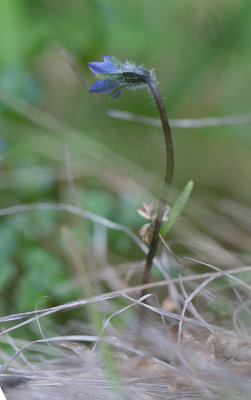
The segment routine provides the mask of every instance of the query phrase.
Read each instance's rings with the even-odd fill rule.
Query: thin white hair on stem
[[[193,119],[169,119],[170,126],[176,128],[202,128],[207,127],[226,126],[247,124],[251,123],[251,114],[245,115],[230,116],[214,117],[208,117]],[[107,113],[110,117],[117,119],[142,123],[153,126],[161,127],[161,123],[159,119],[136,114],[127,111],[110,109]]]

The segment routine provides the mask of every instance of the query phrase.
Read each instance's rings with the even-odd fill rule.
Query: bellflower
[[[162,222],[165,217],[166,208],[166,204],[173,177],[174,165],[173,148],[171,131],[164,104],[159,92],[154,75],[153,70],[147,70],[128,61],[122,62],[114,57],[106,55],[103,62],[90,62],[88,65],[90,69],[97,77],[97,81],[90,87],[89,91],[95,93],[110,93],[113,98],[118,97],[125,88],[134,89],[138,87],[142,87],[147,86],[151,92],[157,106],[162,124],[165,142],[166,154],[166,164],[164,182],[159,201],[157,213],[154,219],[154,225],[152,232],[150,245],[146,260],[142,283],[145,284],[149,282],[151,268],[158,246],[160,230]],[[141,297],[146,293],[142,288]]]
[[[98,79],[90,88],[89,91],[95,93],[111,93],[111,97],[115,98],[119,96],[125,88],[133,89],[147,85],[147,78],[155,79],[154,77],[153,70],[148,71],[141,66],[137,66],[131,62],[125,61],[124,63],[114,57],[106,55],[103,62],[92,62],[88,63],[90,70],[95,74]]]

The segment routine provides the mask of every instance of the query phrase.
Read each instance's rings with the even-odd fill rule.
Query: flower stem
[[[153,231],[152,237],[149,249],[146,260],[145,267],[142,280],[142,284],[146,284],[149,283],[152,264],[157,250],[159,239],[159,235],[166,206],[168,196],[170,188],[172,183],[174,167],[174,159],[172,138],[171,131],[167,115],[164,104],[156,84],[151,78],[149,74],[145,74],[145,81],[150,89],[156,103],[159,113],[161,119],[165,142],[166,154],[166,164],[164,182],[159,201],[158,209]],[[142,290],[141,297],[146,293]]]

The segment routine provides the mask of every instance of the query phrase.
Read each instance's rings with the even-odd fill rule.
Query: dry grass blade
[[[2,378],[10,399],[15,400],[23,399],[39,400],[38,394],[49,400],[89,397],[105,400],[117,400],[112,391],[112,386],[105,374],[98,343],[103,339],[113,347],[122,381],[121,389],[126,399],[152,400],[158,398],[165,400],[195,398],[212,399],[224,392],[224,387],[230,387],[234,394],[240,387],[245,394],[251,391],[250,383],[247,378],[250,370],[250,340],[246,326],[245,337],[239,334],[240,330],[232,331],[230,324],[236,328],[242,323],[240,313],[244,309],[249,312],[249,304],[244,295],[249,293],[251,286],[248,282],[235,275],[242,272],[250,273],[251,266],[228,269],[218,268],[211,264],[188,258],[191,262],[203,265],[213,271],[194,275],[187,268],[187,276],[180,276],[174,279],[167,279],[145,285],[138,285],[45,309],[1,317],[0,322],[4,323],[24,319],[25,320],[4,330],[0,334],[2,341],[8,333],[52,314],[86,306],[90,303],[99,303],[104,311],[103,320],[103,329],[99,335],[57,335],[16,345],[11,340],[12,357],[6,357],[0,353]],[[0,210],[0,216],[21,212],[51,210],[63,211],[86,218],[109,229],[120,230],[130,237],[145,255],[147,248],[131,230],[124,226],[66,203],[39,203],[35,204],[23,204]],[[235,291],[237,297],[231,300],[231,308],[236,310],[226,326],[218,321],[208,319],[208,312],[197,306],[197,296],[204,300],[210,297],[217,298],[217,293],[211,293],[212,286],[206,289],[210,282],[220,277],[229,282],[229,288]],[[157,305],[143,303],[144,298],[138,298],[141,289],[152,291],[154,288],[169,287],[176,284],[184,298],[181,314],[162,309]],[[135,320],[123,317],[124,322],[128,322],[125,330],[116,328],[115,318],[121,318],[122,313],[130,311],[136,306],[144,307],[148,312],[142,342],[138,348],[134,347]],[[60,355],[53,349],[48,347],[48,342],[61,345],[66,348]],[[192,292],[186,290],[185,283],[192,286]],[[161,263],[156,259],[162,269],[166,262],[163,258]],[[166,325],[160,323],[159,316],[165,319]],[[118,302],[114,299],[123,299],[123,306]],[[38,346],[46,346],[46,351],[38,348]],[[242,305],[236,306],[236,299]],[[176,330],[178,335],[170,334]],[[18,383],[21,388],[14,388]],[[195,286],[197,280],[202,282]],[[44,351],[45,356],[40,360]],[[102,334],[106,328],[106,335]],[[153,296],[149,293],[147,297]]]
[[[228,116],[216,117],[210,117],[194,119],[170,119],[170,126],[176,128],[201,128],[208,127],[236,125],[249,124],[251,123],[251,115],[247,114],[247,115]],[[135,122],[137,122],[160,127],[161,125],[160,120],[156,118],[147,117],[142,115],[135,114],[127,111],[117,110],[112,109],[108,111],[108,115],[113,118],[118,119]]]
[[[203,262],[189,257],[185,257],[189,260],[194,262],[208,267],[212,269],[222,273],[222,275],[226,276],[227,277],[235,282],[239,284],[239,285],[244,287],[250,291],[251,289],[251,285],[250,285],[242,280],[239,279],[235,277],[230,273],[212,265],[208,263]]]

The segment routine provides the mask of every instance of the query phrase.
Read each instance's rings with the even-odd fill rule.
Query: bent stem
[[[152,265],[154,257],[155,257],[159,241],[159,235],[165,211],[168,196],[169,192],[172,182],[174,169],[174,158],[172,138],[171,131],[167,115],[163,101],[161,97],[158,89],[155,83],[152,79],[149,74],[146,74],[144,78],[153,96],[157,106],[161,120],[164,136],[165,141],[166,157],[166,164],[164,182],[159,201],[157,213],[150,245],[146,260],[145,267],[142,279],[142,284],[146,284],[149,283]],[[142,296],[145,294],[145,290],[143,289],[140,296]]]

